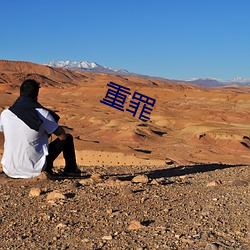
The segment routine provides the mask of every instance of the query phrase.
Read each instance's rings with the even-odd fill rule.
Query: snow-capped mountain
[[[100,65],[94,62],[83,61],[79,62],[73,61],[54,61],[47,63],[43,64],[51,67],[56,68],[60,67],[72,70],[77,70],[88,71],[104,73],[113,74],[124,76],[129,75],[137,76],[145,78],[147,78],[150,76],[129,72],[124,69],[116,69]],[[188,83],[205,87],[222,87],[224,86],[233,85],[250,86],[250,78],[245,78],[237,77],[231,80],[225,80],[213,78],[197,78],[178,80],[170,79],[173,81],[180,82],[184,82]],[[149,78],[154,78],[158,79],[169,80],[164,78],[158,77],[152,77],[152,76]]]
[[[101,66],[94,62],[81,61],[83,62],[66,61],[51,61],[53,62],[45,63],[45,65],[52,67],[60,67],[70,69],[74,68],[85,69],[91,69],[96,68]]]
[[[238,77],[234,78],[232,81],[231,79],[231,83],[234,83],[244,85],[250,85],[250,78],[247,78]]]
[[[72,70],[92,71],[97,72],[113,74],[124,75],[126,75],[130,73],[126,70],[122,69],[116,69],[104,66],[102,66],[94,62],[82,61],[83,62],[69,61],[54,61],[46,63],[43,64],[51,67],[56,68],[60,67]]]
[[[250,80],[249,78],[245,78],[237,77],[231,80],[227,80],[212,78],[195,78],[184,80],[182,80],[182,81],[193,84],[206,87],[218,87],[232,85],[237,85],[250,86]]]

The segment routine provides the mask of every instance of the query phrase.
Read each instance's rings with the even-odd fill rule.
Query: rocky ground
[[[0,173],[0,249],[87,249],[133,249],[137,250],[146,249],[150,250],[155,249],[204,249],[208,250],[223,249],[230,249],[245,250],[250,249],[249,230],[249,218],[250,214],[249,193],[250,171],[248,166],[235,166],[215,164],[180,167],[172,165],[162,166],[132,166],[120,167],[95,166],[84,167],[84,175],[78,178],[57,176],[49,179],[43,173],[39,178],[20,180],[8,179],[4,173]]]

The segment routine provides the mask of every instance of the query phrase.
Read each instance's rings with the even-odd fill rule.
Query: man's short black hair
[[[32,79],[27,79],[29,80],[25,80],[20,87],[20,96],[30,97],[35,98],[37,98],[40,86],[38,82]]]

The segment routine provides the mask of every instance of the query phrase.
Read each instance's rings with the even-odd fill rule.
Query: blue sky
[[[171,79],[183,79],[201,77],[214,77],[228,80],[237,77],[250,78],[250,1],[246,0],[99,0],[44,0],[40,1],[28,0],[1,0],[0,11],[0,59],[28,61],[38,63],[63,60],[96,62],[104,66],[127,69],[128,71]]]

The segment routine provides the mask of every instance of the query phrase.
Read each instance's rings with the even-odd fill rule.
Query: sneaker
[[[66,169],[64,170],[64,174],[69,175],[81,175],[82,171],[77,167],[76,167],[72,169]]]

